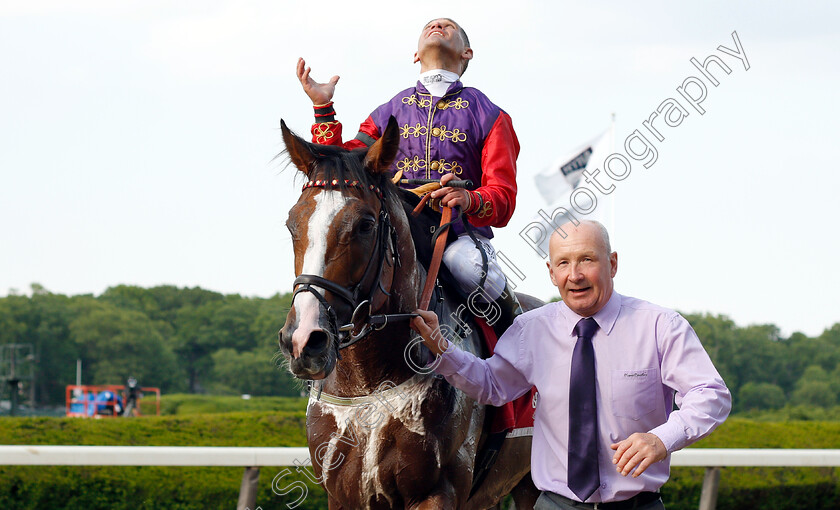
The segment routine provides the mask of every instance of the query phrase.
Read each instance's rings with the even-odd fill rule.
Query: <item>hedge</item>
[[[142,467],[76,467],[0,466],[0,509],[47,508],[89,510],[156,509],[230,509],[236,504],[242,473],[242,468]],[[199,446],[305,446],[305,412],[301,407],[289,411],[186,415],[124,419],[10,418],[0,420],[0,444],[148,445]],[[833,468],[723,468],[717,509],[840,509],[840,470]],[[765,423],[732,417],[714,434],[693,446],[712,448],[840,448],[840,422],[811,422]],[[673,468],[671,478],[663,488],[663,498],[669,510],[693,510],[697,508],[703,476],[703,468]],[[288,508],[298,492],[281,497],[272,493],[272,480],[289,468],[262,467],[257,503],[263,510]],[[326,509],[326,497],[321,489],[307,481],[309,495],[299,509]],[[292,474],[278,481],[277,490],[287,487],[295,480],[305,480],[300,475]]]

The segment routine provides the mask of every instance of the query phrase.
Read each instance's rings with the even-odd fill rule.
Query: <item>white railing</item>
[[[296,458],[300,463],[310,455],[307,447],[183,447],[161,446],[0,446],[0,465],[91,465],[114,466],[224,466],[232,467],[291,466]]]
[[[237,509],[254,508],[259,468],[268,466],[279,467],[299,465],[308,460],[309,450],[305,447],[177,447],[155,446],[58,446],[2,445],[0,449],[0,465],[76,465],[131,466],[212,466],[245,467]],[[700,502],[700,510],[711,510],[715,508],[721,467],[741,466],[810,467],[831,467],[840,466],[840,450],[796,449],[713,449],[692,448],[672,453],[671,466],[707,467]]]

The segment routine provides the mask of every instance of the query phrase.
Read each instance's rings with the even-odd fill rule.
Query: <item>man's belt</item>
[[[641,492],[633,497],[624,501],[589,503],[583,503],[565,497],[552,492],[551,496],[562,500],[567,504],[574,506],[576,508],[598,510],[632,510],[643,507],[659,499],[661,493],[653,492]]]

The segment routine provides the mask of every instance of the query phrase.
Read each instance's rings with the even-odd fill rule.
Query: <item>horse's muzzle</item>
[[[288,361],[290,370],[294,376],[303,379],[321,379],[329,375],[335,367],[336,362],[335,345],[336,339],[327,330],[315,329],[308,331],[308,335],[299,329],[290,331],[285,327],[279,331],[279,342],[281,351]]]

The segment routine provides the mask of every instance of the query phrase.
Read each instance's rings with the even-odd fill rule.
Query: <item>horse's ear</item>
[[[365,158],[365,167],[371,172],[375,174],[382,173],[388,171],[397,154],[399,143],[399,131],[396,120],[392,115],[383,134],[369,149]]]
[[[302,139],[290,131],[283,120],[281,118],[281,130],[284,143],[286,147],[286,151],[292,162],[299,170],[308,175],[312,167],[315,157],[311,151],[308,144]]]

